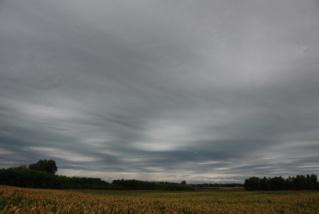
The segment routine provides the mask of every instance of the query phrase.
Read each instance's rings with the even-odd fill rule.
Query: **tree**
[[[247,190],[286,190],[293,189],[291,190],[310,189],[318,189],[318,185],[317,176],[313,174],[309,175],[298,175],[294,177],[289,176],[286,180],[282,177],[268,177],[270,178],[263,177],[265,178],[252,177],[245,180],[245,184],[244,185]]]
[[[40,160],[36,163],[32,164],[29,165],[29,169],[39,171],[45,172],[51,174],[55,174],[57,172],[57,168],[56,164],[54,160]]]

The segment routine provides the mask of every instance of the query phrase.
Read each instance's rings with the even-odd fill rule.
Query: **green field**
[[[307,213],[312,214],[319,213],[319,192],[315,191],[288,191],[266,192],[250,192],[238,189],[229,189],[186,192],[137,191],[73,191],[33,189],[0,186],[0,212],[3,213],[115,213],[121,214],[146,213],[150,213],[154,214],[161,213],[243,213]]]

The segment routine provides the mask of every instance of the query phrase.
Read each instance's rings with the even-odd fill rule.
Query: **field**
[[[4,186],[0,186],[0,213],[86,213],[108,213],[119,214],[150,213],[154,214],[165,213],[238,213],[261,213],[265,214],[270,213],[307,213],[312,214],[319,213],[319,192],[313,191],[250,192],[236,189],[224,190],[195,191],[191,192],[171,192],[149,191],[80,191],[46,190],[20,188]]]

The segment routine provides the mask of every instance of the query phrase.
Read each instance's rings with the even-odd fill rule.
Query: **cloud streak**
[[[61,174],[100,176],[106,179],[125,177],[144,179],[188,180],[192,182],[241,181],[248,175],[286,175],[319,171],[319,163],[316,159],[319,147],[318,125],[319,121],[319,41],[319,9],[317,1],[244,1],[240,3],[233,1],[170,2],[154,1],[117,1],[33,0],[0,1],[0,161],[2,167],[31,162],[48,157],[57,159]]]

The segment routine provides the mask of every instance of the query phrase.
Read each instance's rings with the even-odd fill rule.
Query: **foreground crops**
[[[252,192],[233,190],[200,191],[192,192],[163,192],[141,191],[90,191],[82,192],[69,191],[28,189],[0,186],[0,212],[3,213],[111,213],[116,214],[127,213],[150,213],[154,214],[161,213],[266,213],[307,213],[311,214],[315,213],[319,213],[319,192]]]

